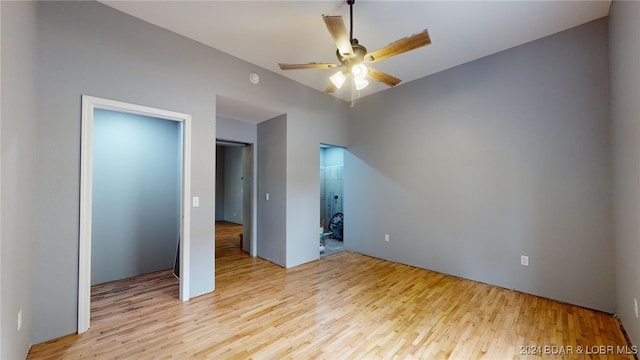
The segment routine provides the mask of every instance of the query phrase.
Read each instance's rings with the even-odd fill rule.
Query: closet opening
[[[179,260],[180,272],[179,285],[173,293],[183,301],[189,300],[190,229],[190,169],[191,115],[89,96],[82,96],[81,174],[80,195],[80,230],[78,282],[78,333],[84,333],[90,327],[92,286],[165,270],[169,277],[175,261]],[[179,249],[179,259],[176,254]]]

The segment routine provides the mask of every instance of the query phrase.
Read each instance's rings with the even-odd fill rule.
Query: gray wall
[[[33,315],[32,310],[31,266],[32,260],[33,230],[36,226],[33,215],[35,203],[34,195],[36,187],[35,173],[36,159],[35,155],[37,110],[36,97],[36,65],[37,8],[33,2],[4,2],[0,3],[2,32],[2,96],[0,134],[1,163],[0,190],[0,265],[0,292],[2,296],[0,303],[0,359],[24,359],[29,349]],[[17,331],[17,319],[19,310],[22,310],[22,329]]]
[[[217,145],[216,161],[216,221],[226,221],[239,224],[243,224],[243,161],[243,147],[239,146],[233,146]]]
[[[322,109],[310,110],[306,116],[300,116],[300,110],[287,112],[287,132],[286,136],[287,152],[286,156],[287,166],[286,180],[287,192],[286,205],[287,209],[286,232],[287,237],[286,260],[286,267],[292,267],[319,258],[318,243],[318,211],[320,204],[318,193],[320,186],[319,172],[320,166],[318,151],[320,143],[346,147],[347,128],[341,126],[344,118],[338,113],[332,113]],[[349,108],[347,102],[342,102],[342,109],[346,112]]]
[[[612,212],[611,155],[608,90],[607,21],[603,19],[463,65],[361,100],[353,110],[349,120],[349,151],[345,153],[345,207],[348,212],[345,227],[348,248],[363,253],[608,312],[615,311]],[[530,256],[530,267],[520,266],[520,255]],[[390,234],[391,242],[384,242],[384,233]]]
[[[242,147],[232,146],[228,146],[225,150],[224,192],[224,220],[235,223],[242,224],[243,222],[243,166],[243,158]]]
[[[181,145],[180,122],[98,109],[94,112],[93,169],[92,258],[91,281],[92,285],[148,273],[173,267],[180,230],[181,173],[176,170],[180,169]]]
[[[1,151],[0,202],[0,294],[0,359],[25,359],[31,342],[32,322],[32,262],[33,230],[38,225],[34,220],[35,190],[36,142],[37,100],[35,96],[36,90],[36,62],[37,10],[35,4],[30,2],[11,2],[1,1],[0,5],[1,17],[1,102],[0,147]],[[22,329],[17,332],[17,314],[22,308],[23,320]]]
[[[293,136],[302,138],[287,142],[287,150],[295,153],[295,157],[286,157],[287,165],[314,178],[314,184],[309,189],[302,175],[287,180],[286,198],[296,197],[298,217],[286,220],[288,224],[299,217],[312,225],[286,230],[287,249],[303,255],[296,258],[297,263],[318,259],[317,243],[318,175],[318,147],[321,142],[346,146],[346,104],[342,101],[240,60],[95,2],[61,2],[38,2],[38,52],[39,57],[38,102],[42,115],[38,120],[37,177],[38,201],[34,255],[34,320],[33,343],[76,332],[77,326],[80,130],[81,95],[85,94],[185,113],[192,115],[192,196],[200,196],[200,207],[191,209],[191,266],[190,293],[192,297],[212,291],[214,287],[214,246],[213,241],[215,210],[215,159],[216,119],[215,99],[218,94],[286,113],[288,127],[295,123]],[[253,85],[246,78],[253,71],[261,76],[260,85]],[[289,186],[296,190],[290,194]]]
[[[239,224],[244,224],[243,188],[244,186],[244,175],[243,171],[244,159],[244,146],[228,145],[216,145],[216,152],[216,220],[227,221]],[[251,179],[246,180],[251,182]]]
[[[215,200],[215,221],[224,221],[224,198],[225,158],[225,146],[217,145],[216,148],[216,167]]]
[[[286,181],[287,167],[287,144],[286,137],[288,121],[286,115],[283,115],[258,124],[257,131],[259,141],[258,146],[258,215],[257,232],[260,237],[257,248],[258,256],[282,266],[287,266],[286,251],[287,246],[286,215],[287,185]],[[265,199],[268,192],[269,200]]]
[[[257,124],[244,121],[217,116],[216,129],[217,139],[219,139],[245,143],[249,144],[253,144],[257,142]]]
[[[639,36],[640,32],[640,3],[629,1],[614,1],[610,11],[609,29],[611,114],[613,124],[614,154],[615,224],[616,246],[615,261],[616,267],[617,303],[616,312],[619,316],[632,343],[640,345],[640,322],[634,313],[634,297],[640,301],[640,283],[637,278],[640,273],[640,262],[637,257],[640,252],[640,193],[638,189],[640,182],[640,50]]]

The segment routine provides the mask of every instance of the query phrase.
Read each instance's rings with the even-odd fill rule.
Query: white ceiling
[[[608,15],[611,1],[581,0],[558,1],[548,0],[526,1],[392,1],[356,0],[354,7],[354,35],[370,52],[406,36],[428,29],[433,44],[376,63],[375,67],[403,80],[398,86],[411,81]],[[277,63],[337,62],[334,44],[320,15],[342,15],[348,29],[349,25],[349,7],[344,0],[310,1],[117,1],[106,0],[104,4],[207,45],[321,91],[325,90],[329,82],[328,77],[337,70],[280,70]],[[387,89],[385,85],[371,81],[369,86],[359,96],[366,96]],[[348,101],[351,95],[349,87],[345,86],[333,95]]]

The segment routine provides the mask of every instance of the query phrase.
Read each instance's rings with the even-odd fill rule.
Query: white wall
[[[633,344],[640,345],[640,321],[634,314],[634,298],[640,300],[640,207],[640,67],[640,45],[639,41],[640,29],[640,3],[631,1],[614,1],[610,10],[609,29],[610,58],[611,114],[613,125],[614,154],[615,226],[615,263],[617,292],[616,301],[616,310]]]
[[[71,333],[76,332],[79,187],[80,103],[81,95],[85,94],[185,113],[192,115],[192,195],[200,197],[200,207],[192,209],[191,230],[191,263],[190,296],[196,296],[214,290],[214,243],[215,182],[216,96],[221,95],[286,113],[288,126],[292,125],[300,139],[287,142],[287,150],[296,154],[296,160],[286,159],[303,172],[312,171],[316,186],[290,195],[289,187],[285,190],[287,199],[294,196],[301,205],[296,212],[304,219],[313,219],[309,230],[315,240],[310,243],[302,236],[306,227],[286,232],[287,249],[316,254],[298,260],[309,261],[317,257],[317,210],[319,206],[317,194],[318,148],[321,141],[346,146],[345,125],[347,103],[240,60],[95,2],[38,2],[38,49],[40,58],[38,87],[39,105],[43,115],[38,120],[38,206],[34,260],[34,342],[40,342]],[[246,75],[252,72],[258,73],[262,79],[259,85],[250,84]],[[287,183],[297,189],[301,178]]]
[[[612,213],[611,148],[608,97],[607,21],[598,20],[404,85],[380,94],[362,99],[352,111],[349,122],[349,151],[345,152],[345,204],[348,214],[345,220],[345,237],[351,250],[608,312],[615,311]],[[530,267],[520,266],[520,255],[530,256]],[[391,242],[384,242],[384,234],[390,234]]]
[[[36,48],[37,24],[37,11],[36,4],[32,2],[13,2],[1,1],[0,5],[1,19],[1,117],[0,131],[1,135],[0,224],[0,320],[0,359],[24,359],[31,343],[32,321],[32,262],[33,230],[37,225],[34,216],[36,181],[35,177],[36,155],[35,151],[37,111],[36,86],[37,52]],[[23,320],[21,330],[17,331],[17,314],[22,309]],[[55,213],[48,216],[55,217]]]

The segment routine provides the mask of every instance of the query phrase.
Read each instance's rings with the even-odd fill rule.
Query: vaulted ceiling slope
[[[410,81],[516,46],[565,30],[608,15],[611,1],[583,0],[556,1],[552,0],[521,1],[377,1],[356,0],[354,7],[354,36],[371,51],[427,28],[433,44],[376,63],[376,68],[402,80],[399,86]],[[325,90],[335,69],[281,71],[277,63],[337,62],[334,44],[321,15],[342,15],[348,29],[349,25],[349,7],[344,0],[324,1],[100,1],[109,6],[192,39],[321,91]],[[389,88],[383,84],[373,82],[360,92],[360,96],[366,96]],[[348,101],[352,98],[350,87],[344,86],[333,95]]]

